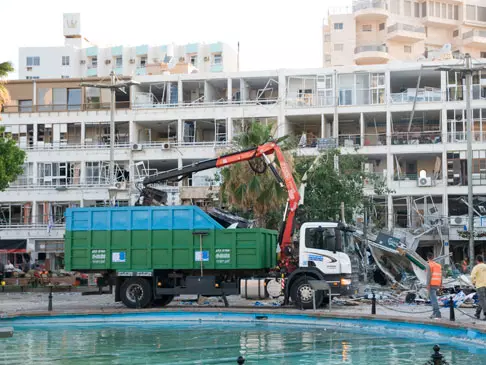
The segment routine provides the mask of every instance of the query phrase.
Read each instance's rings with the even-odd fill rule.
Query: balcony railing
[[[466,39],[474,37],[481,37],[486,38],[486,32],[485,30],[481,30],[475,29],[476,30],[472,30],[463,34],[463,39]]]
[[[410,32],[421,33],[425,34],[425,28],[421,26],[415,26],[407,24],[397,23],[387,28],[387,33],[391,33],[397,31],[405,31]]]
[[[448,132],[447,134],[449,143],[467,143],[467,132],[459,131],[461,132]],[[482,142],[486,141],[486,132],[473,132],[472,134],[472,138],[473,142]]]
[[[388,47],[385,45],[362,45],[364,46],[359,46],[355,48],[354,53],[357,54],[365,52],[381,52],[388,53]]]
[[[58,112],[79,111],[102,110],[109,110],[111,103],[86,103],[82,104],[41,104],[25,106],[23,105],[3,105],[3,113],[9,114],[10,113],[17,113]],[[130,102],[126,101],[116,102],[114,107],[117,109],[128,109],[130,106]]]
[[[172,103],[174,104],[155,103],[132,103],[132,109],[139,109],[180,108],[200,108],[217,107],[230,106],[263,105],[275,104],[279,103],[278,98],[268,98],[264,99],[240,101],[219,100],[215,101],[194,102]]]
[[[339,146],[346,147],[359,147],[361,144],[361,138],[360,134],[350,134],[346,135],[339,135],[338,142],[339,142]]]
[[[35,190],[45,189],[60,190],[70,189],[103,188],[108,188],[110,185],[108,178],[96,177],[94,178],[86,177],[83,182],[80,177],[78,178],[63,177],[61,178],[43,177],[35,179],[30,177],[16,179],[16,181],[9,185],[9,189],[16,190],[34,189]],[[129,186],[127,181],[127,187]]]
[[[463,101],[465,98],[466,89],[465,86],[449,86],[447,89],[447,101]],[[486,100],[486,86],[481,84],[473,84],[472,87],[472,100]]]
[[[384,133],[380,134],[365,134],[364,137],[364,146],[382,146],[386,145],[386,135],[387,134]]]
[[[425,144],[436,144],[442,142],[441,131],[421,131],[419,132],[398,132],[392,134],[391,141],[392,145],[405,145],[410,144],[408,145]]]
[[[387,9],[387,5],[385,1],[381,0],[373,0],[375,1],[369,0],[363,0],[355,3],[352,7],[353,12],[355,12],[366,9]]]
[[[442,93],[440,88],[420,88],[417,93],[415,89],[409,89],[406,91],[399,93],[390,93],[391,103],[412,103],[416,97],[416,102],[437,102],[441,101],[442,97]]]

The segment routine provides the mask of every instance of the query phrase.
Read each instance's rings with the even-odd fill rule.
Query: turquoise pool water
[[[88,320],[36,321],[23,320],[9,322],[16,330],[13,338],[0,340],[0,364],[144,364],[236,364],[237,356],[244,355],[247,364],[411,364],[423,364],[429,359],[434,344],[439,343],[449,364],[486,364],[486,348],[482,345],[435,339],[428,339],[418,333],[415,338],[387,334],[377,329],[373,333],[364,328],[354,330],[327,324],[318,326],[313,323],[285,324],[264,321],[250,322],[234,322],[222,320],[218,322],[148,319],[134,316],[130,322],[130,317],[94,322]],[[8,322],[0,323],[6,326]]]

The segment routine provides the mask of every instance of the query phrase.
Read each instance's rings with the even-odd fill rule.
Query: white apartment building
[[[390,227],[416,227],[441,221],[447,226],[444,234],[457,261],[468,243],[458,233],[463,227],[467,207],[459,199],[467,194],[465,101],[462,80],[457,74],[422,69],[421,88],[416,87],[421,65],[417,63],[342,67],[338,70],[329,68],[248,72],[137,76],[133,78],[141,84],[132,86],[127,94],[116,93],[116,185],[110,186],[108,172],[109,148],[109,96],[99,89],[79,86],[80,79],[19,80],[7,83],[13,101],[4,107],[2,125],[27,153],[24,174],[5,191],[0,193],[0,245],[7,240],[21,240],[39,259],[54,259],[62,250],[64,209],[71,206],[98,206],[115,201],[120,205],[134,203],[138,196],[137,183],[146,176],[214,157],[230,148],[232,139],[250,122],[275,123],[278,135],[292,134],[304,137],[297,153],[301,155],[316,156],[324,143],[335,141],[347,153],[360,153],[368,158],[366,169],[381,176],[393,192],[378,202],[382,209],[376,213]],[[486,194],[486,72],[473,76],[474,142],[473,185],[479,211]],[[218,196],[210,186],[214,171],[196,175],[177,186],[160,186],[168,192],[170,204],[188,203],[204,205]],[[425,235],[420,247],[434,246],[438,254],[437,236]],[[477,252],[485,251],[484,240],[478,240]],[[415,96],[416,102],[414,117],[410,120]]]
[[[219,42],[209,44],[197,43],[182,45],[169,44],[152,46],[146,44],[135,46],[128,46],[118,45],[110,47],[104,47],[92,44],[81,35],[80,14],[64,14],[63,25],[65,45],[56,47],[19,47],[19,63],[18,70],[20,79],[39,79],[101,77],[108,76],[113,69],[117,75],[131,76],[170,73],[220,72],[230,72],[237,71],[237,53],[227,44]]]
[[[416,61],[426,59],[441,59],[453,57],[457,54],[470,53],[474,59],[486,58],[486,2],[482,0],[353,0],[352,8],[331,8],[323,27],[323,67],[349,65],[384,64],[395,61]]]

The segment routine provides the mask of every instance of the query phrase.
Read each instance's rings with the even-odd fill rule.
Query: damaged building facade
[[[364,169],[382,178],[392,193],[375,201],[379,209],[375,215],[388,227],[416,228],[441,223],[447,244],[444,249],[453,253],[456,262],[462,259],[468,242],[459,232],[464,230],[467,207],[460,198],[467,196],[466,145],[466,122],[463,80],[457,74],[421,69],[420,64],[395,64],[294,70],[154,75],[137,76],[132,78],[140,83],[125,92],[116,92],[115,135],[116,184],[109,185],[109,96],[103,90],[80,86],[81,79],[48,79],[11,81],[7,84],[12,101],[2,109],[2,127],[28,153],[23,174],[5,191],[0,193],[0,243],[14,242],[18,250],[28,252],[53,268],[62,262],[65,208],[80,206],[133,205],[138,197],[137,184],[146,176],[214,157],[231,148],[231,141],[251,123],[274,123],[278,136],[292,134],[301,138],[297,153],[303,156],[318,155],[324,141],[334,141],[346,153],[358,153],[368,157]],[[486,224],[480,219],[486,195],[486,72],[474,76],[472,107],[474,111],[473,178],[478,230]],[[174,186],[160,186],[168,195],[168,204],[195,204],[203,207],[217,205],[219,177],[216,170],[196,174]],[[429,233],[421,238],[418,253],[434,249],[438,255],[443,248],[437,236]],[[477,240],[477,252],[485,252],[483,237]],[[422,82],[417,90],[417,79],[420,73]]]

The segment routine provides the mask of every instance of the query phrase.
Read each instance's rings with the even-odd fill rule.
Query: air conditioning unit
[[[154,58],[152,59],[153,63],[159,63],[160,61],[160,59],[158,58]]]
[[[417,183],[418,186],[421,187],[428,187],[432,186],[432,181],[431,177],[419,177]]]
[[[139,151],[143,150],[143,145],[141,144],[133,144],[132,146],[132,150],[135,151]]]
[[[206,56],[205,55],[204,60],[205,62],[209,62],[210,61],[210,57]]]
[[[364,166],[364,172],[367,173],[373,173],[374,171],[374,167],[373,163],[365,163]]]
[[[111,60],[105,60],[105,63],[106,65],[111,64]]]
[[[27,72],[28,71],[32,71],[32,67],[26,67]]]
[[[126,186],[126,182],[117,182],[110,188],[113,190],[123,190],[127,188]]]
[[[179,62],[184,62],[185,60],[185,58],[183,57],[179,57]]]
[[[80,64],[82,65],[86,64],[86,60],[80,60]]]
[[[129,62],[130,64],[134,64],[135,63],[135,59],[130,59]]]
[[[164,144],[163,142],[162,149],[162,150],[166,150],[170,149],[170,143],[166,142]]]
[[[449,218],[449,225],[452,226],[464,226],[466,223],[467,225],[467,217],[459,216],[452,216],[450,217]]]

